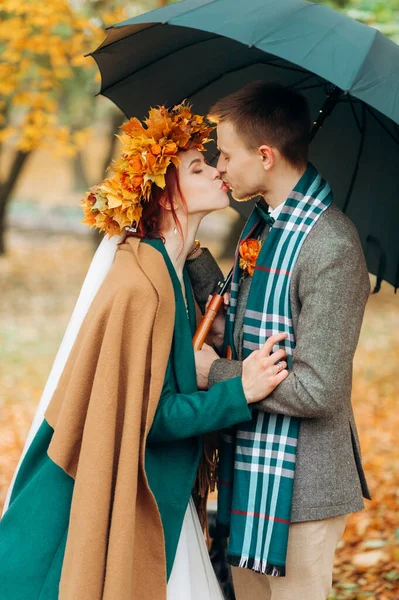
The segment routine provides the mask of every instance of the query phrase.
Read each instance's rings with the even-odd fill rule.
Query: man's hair
[[[231,123],[248,148],[252,150],[264,144],[274,146],[279,150],[286,161],[296,168],[306,165],[308,158],[308,151],[310,139],[310,117],[308,104],[306,98],[301,94],[294,90],[274,82],[254,81],[233,93],[219,100],[211,109],[208,116],[210,120],[216,123],[224,121]]]

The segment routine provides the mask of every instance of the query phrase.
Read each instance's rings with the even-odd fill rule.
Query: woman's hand
[[[216,360],[220,358],[217,354],[212,347],[205,343],[204,343],[201,350],[195,351],[194,355],[195,355],[196,370],[197,380],[197,385],[200,390],[204,390],[208,389],[208,383],[209,373],[212,363]]]
[[[287,365],[285,361],[287,355],[286,351],[281,349],[271,354],[274,345],[287,338],[287,334],[278,334],[270,337],[267,341],[259,350],[255,351],[247,358],[243,361],[242,382],[244,391],[248,404],[258,402],[266,397],[288,376]]]

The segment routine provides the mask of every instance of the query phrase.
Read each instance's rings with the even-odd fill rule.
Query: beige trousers
[[[257,573],[248,569],[235,567],[232,569],[236,600],[326,600],[331,590],[334,555],[338,543],[345,529],[347,515],[327,519],[293,524],[290,526],[285,577],[273,577]]]

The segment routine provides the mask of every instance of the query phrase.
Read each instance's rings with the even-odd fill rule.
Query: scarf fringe
[[[247,568],[248,562],[248,557],[241,557],[239,564],[239,567],[243,568]]]
[[[286,569],[285,565],[276,565],[268,562],[259,558],[251,558],[249,557],[232,555],[228,554],[227,559],[228,563],[232,566],[242,568],[246,568],[254,571],[259,573],[275,577],[284,577],[286,574]]]
[[[209,535],[209,531],[207,513],[207,501],[209,493],[214,491],[216,487],[218,468],[218,462],[217,439],[215,434],[205,434],[203,442],[203,450],[198,469],[193,491],[193,499],[198,515],[202,530],[205,536],[206,541],[209,551],[211,544],[211,540]]]

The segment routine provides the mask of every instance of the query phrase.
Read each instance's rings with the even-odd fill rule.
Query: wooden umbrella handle
[[[218,294],[214,294],[211,300],[207,310],[205,314],[202,318],[200,322],[196,332],[193,338],[193,345],[194,351],[201,349],[210,330],[213,322],[219,310],[223,303],[223,296]]]

